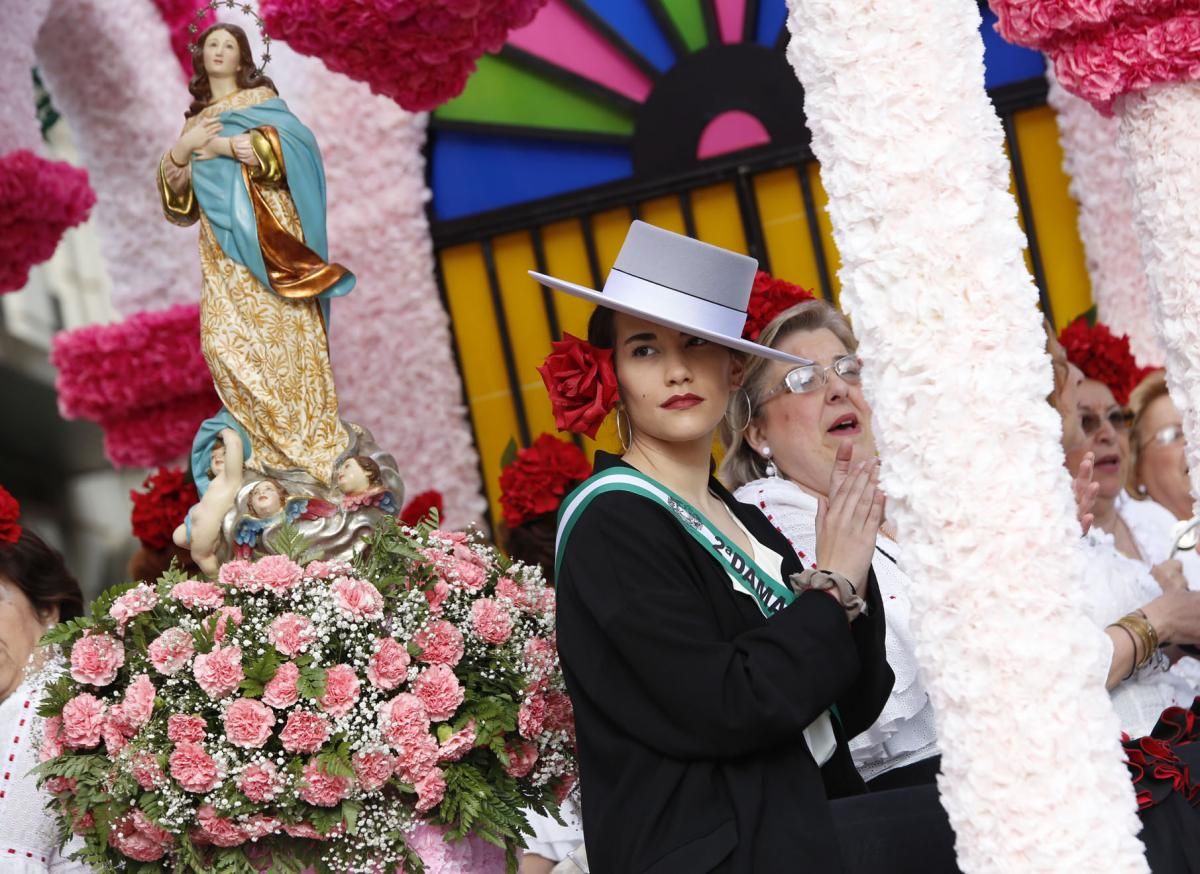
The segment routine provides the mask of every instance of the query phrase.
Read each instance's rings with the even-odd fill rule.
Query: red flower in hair
[[[556,425],[561,430],[584,434],[591,438],[595,437],[600,425],[615,405],[617,398],[617,381],[612,362],[612,350],[598,348],[566,332],[562,340],[552,343],[553,350],[538,370],[542,377],[550,397]]]
[[[131,490],[130,495],[133,505],[131,520],[133,532],[145,548],[152,550],[162,550],[171,545],[174,529],[183,522],[190,507],[197,503],[199,499],[195,485],[183,470],[163,467],[148,475],[142,485],[146,492]]]
[[[443,517],[444,507],[443,496],[437,490],[430,490],[417,494],[406,503],[400,514],[400,520],[405,525],[414,527],[427,518],[432,510],[436,510],[439,520]]]
[[[537,516],[556,511],[565,495],[577,484],[591,476],[591,468],[584,453],[574,444],[547,434],[541,434],[530,447],[520,450],[513,461],[503,469],[500,478],[501,495],[500,500],[506,525],[511,529]]]
[[[756,341],[765,327],[777,316],[785,310],[804,301],[816,299],[814,294],[805,288],[775,277],[763,271],[757,271],[748,305],[747,319],[742,334],[745,339]]]
[[[19,503],[4,487],[0,485],[0,542],[16,543],[20,537],[22,530],[19,520],[20,510]]]
[[[1090,326],[1084,316],[1075,320],[1062,331],[1059,338],[1069,360],[1079,368],[1087,378],[1104,383],[1112,392],[1117,403],[1127,405],[1130,393],[1153,368],[1143,368],[1138,365],[1130,349],[1128,336],[1114,336],[1107,326],[1099,322]]]

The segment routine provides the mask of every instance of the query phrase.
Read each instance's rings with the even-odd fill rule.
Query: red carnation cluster
[[[131,523],[134,536],[149,550],[159,550],[167,548],[172,542],[172,535],[176,527],[183,522],[188,511],[199,499],[195,485],[182,469],[163,467],[147,476],[141,485],[146,491],[130,490],[130,497],[133,503]]]
[[[429,490],[420,493],[411,498],[401,510],[400,519],[404,525],[414,527],[427,518],[432,510],[436,510],[439,521],[443,518],[444,510],[443,496],[436,490]]]
[[[474,69],[476,60],[486,52],[496,52],[504,45],[510,31],[529,24],[547,0],[357,0],[353,5],[317,0],[263,0],[260,7],[270,37],[287,41],[292,49],[321,59],[329,69],[368,84],[373,92],[390,97],[409,111],[429,111],[460,94]]]
[[[591,476],[591,468],[584,453],[574,444],[547,434],[541,434],[532,445],[519,451],[514,459],[502,472],[500,477],[501,501],[505,524],[511,529],[543,514],[556,512],[563,498],[577,484]]]
[[[0,156],[0,293],[20,290],[27,283],[30,268],[47,260],[52,256],[66,230],[86,220],[97,197],[89,185],[87,171],[63,161],[48,161],[27,150],[17,150]]]
[[[189,81],[193,75],[192,55],[188,48],[189,43],[198,41],[199,34],[217,21],[217,16],[214,10],[206,8],[197,0],[153,0],[170,34],[171,47],[180,62],[185,81]],[[189,31],[189,26],[195,24],[197,29],[195,33]]]
[[[116,466],[151,467],[189,452],[197,427],[221,407],[200,347],[199,308],[194,305],[179,305],[161,311],[137,313],[122,323],[90,326],[56,334],[50,359],[58,370],[57,386],[60,412],[67,418],[85,418],[99,423],[105,430],[105,452]]]
[[[20,510],[19,503],[4,487],[0,485],[0,542],[14,543],[19,540],[22,530],[19,520]]]
[[[1130,392],[1154,369],[1139,367],[1130,349],[1128,336],[1114,336],[1106,325],[1098,322],[1094,325],[1089,325],[1085,317],[1079,317],[1061,332],[1059,339],[1070,361],[1081,369],[1086,377],[1104,383],[1111,390],[1118,404],[1124,405],[1128,403]]]
[[[748,306],[747,320],[743,329],[743,338],[753,341],[757,341],[763,330],[773,319],[785,310],[804,301],[815,299],[815,295],[810,291],[800,286],[775,277],[763,271],[758,271],[755,278]]]
[[[612,350],[597,347],[566,332],[563,339],[552,344],[552,352],[538,369],[549,394],[556,425],[561,430],[584,434],[593,439],[601,424],[615,405],[618,397],[617,380],[612,361]]]

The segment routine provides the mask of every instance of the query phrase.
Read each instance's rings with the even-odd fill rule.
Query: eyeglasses
[[[1123,433],[1131,427],[1134,417],[1131,410],[1119,408],[1115,408],[1106,413],[1103,417],[1098,414],[1090,412],[1082,412],[1080,420],[1081,427],[1085,435],[1090,437],[1098,431],[1105,419],[1117,433]]]
[[[1182,443],[1185,438],[1184,430],[1181,424],[1171,424],[1164,427],[1155,432],[1150,439],[1141,444],[1141,448],[1146,448],[1152,444],[1156,444],[1160,446],[1169,446],[1176,443]]]
[[[844,381],[852,385],[859,385],[861,381],[862,360],[854,355],[844,355],[834,360],[832,364],[824,367],[816,364],[802,365],[794,368],[788,372],[780,383],[763,395],[759,402],[761,404],[784,392],[799,394],[809,393],[823,387],[828,381],[831,369]]]

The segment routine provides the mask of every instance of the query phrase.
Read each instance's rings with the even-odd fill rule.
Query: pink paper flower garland
[[[52,256],[66,230],[85,221],[97,197],[89,185],[87,171],[62,161],[49,161],[23,149],[0,156],[0,293],[19,290],[27,283],[30,268]]]
[[[368,84],[373,92],[386,95],[411,111],[429,111],[460,93],[481,54],[500,50],[510,31],[528,24],[547,0],[358,0],[348,6],[316,0],[262,0],[260,7],[271,38],[286,40],[295,51],[320,58],[329,69]]]
[[[1124,0],[1120,3],[1091,0],[989,0],[999,19],[998,30],[1006,40],[1048,52],[1062,85],[1090,102],[1105,115],[1111,115],[1113,101],[1121,95],[1157,84],[1188,81],[1200,77],[1200,10],[1187,0]]]
[[[198,425],[217,410],[219,403],[200,349],[198,307],[179,305],[164,311],[138,314],[120,325],[91,326],[70,332],[60,332],[55,338],[50,361],[60,370],[57,382],[60,412],[67,418],[86,418],[104,426],[106,455],[117,466],[156,466],[188,453]]]

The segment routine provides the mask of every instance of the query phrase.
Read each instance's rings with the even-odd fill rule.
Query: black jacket
[[[671,874],[805,872],[832,874],[842,870],[827,799],[864,791],[845,740],[870,727],[891,691],[893,675],[884,658],[884,611],[872,578],[868,613],[849,625],[840,606],[825,593],[809,592],[768,620],[748,596],[736,592],[718,561],[686,533],[672,514],[646,498],[617,490],[596,497],[579,518],[568,541],[558,580],[558,646],[577,722],[583,819],[590,869],[597,874]],[[784,577],[803,569],[787,541],[755,507],[737,502],[714,478],[709,485],[760,542],[782,554]],[[818,768],[801,735],[806,726],[836,703],[838,749],[824,768]],[[624,463],[598,452],[597,471]]]

